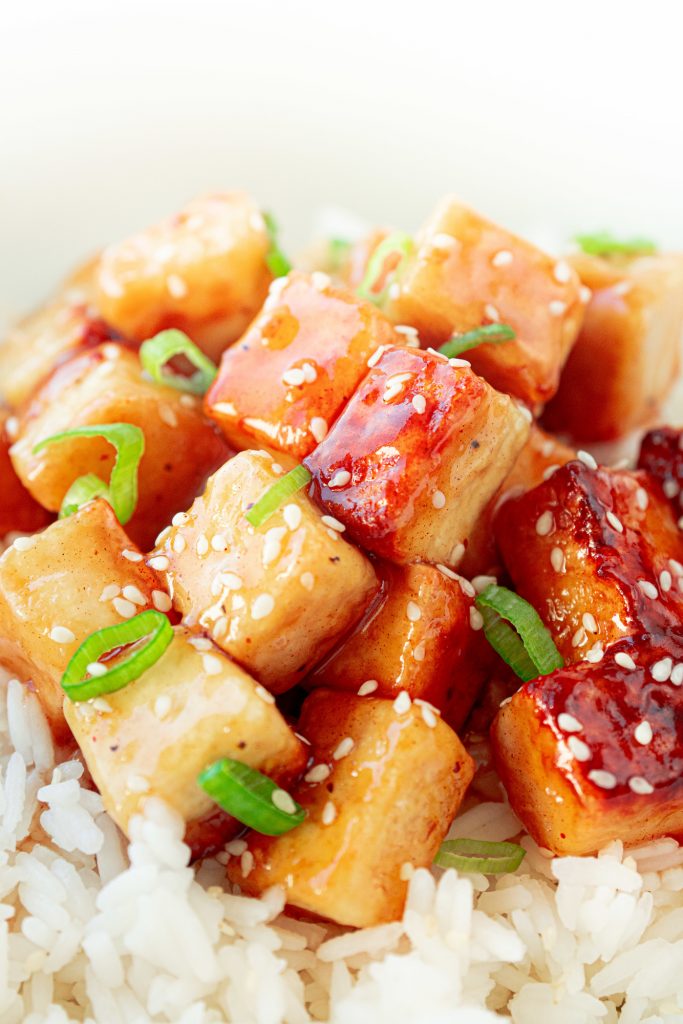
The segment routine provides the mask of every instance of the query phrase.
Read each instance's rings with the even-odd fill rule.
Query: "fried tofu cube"
[[[424,699],[442,712],[449,708],[448,722],[455,730],[463,724],[491,663],[491,649],[479,628],[480,620],[474,608],[474,589],[468,581],[424,564],[400,566],[385,562],[376,565],[382,584],[381,603],[311,676],[310,685],[355,692],[363,687],[377,697],[394,698],[404,689],[412,699]]]
[[[374,305],[360,300],[347,289],[332,287],[325,274],[315,273],[309,276],[298,273],[277,281],[278,288],[240,342],[224,353],[219,375],[205,398],[206,413],[215,419],[234,448],[262,447],[287,453],[298,461],[311,452],[323,437],[367,372],[367,361],[379,346],[399,342],[401,338]]]
[[[670,501],[680,527],[683,522],[680,518],[683,507],[683,430],[670,427],[663,427],[651,431],[643,438],[638,461],[638,467],[646,471],[660,483],[664,496]]]
[[[355,625],[379,588],[371,563],[327,525],[303,490],[290,497],[261,527],[253,528],[244,515],[278,480],[282,471],[265,452],[242,452],[223,466],[209,481],[206,489],[186,514],[179,516],[148,564],[164,572],[176,606],[186,621],[210,632],[215,642],[270,690],[279,694],[301,681],[340,638]]]
[[[201,770],[222,757],[234,758],[288,786],[303,770],[308,757],[302,744],[262,688],[207,639],[183,627],[176,627],[173,641],[156,664],[128,686],[106,697],[106,707],[98,708],[91,703],[65,700],[64,713],[107,809],[122,830],[126,832],[130,818],[140,812],[147,797],[159,797],[172,806],[186,821],[188,835],[194,839],[196,853],[203,845],[204,823],[209,822],[208,841],[214,843],[216,806],[196,781]],[[241,829],[240,825],[223,813],[224,837]]]
[[[648,635],[620,641],[611,648],[600,663],[573,665],[524,685],[501,709],[492,729],[496,765],[514,810],[538,844],[560,855],[587,855],[616,839],[630,845],[683,831],[683,692],[679,684],[683,674],[683,636],[680,629],[665,638]]]
[[[429,867],[473,777],[473,763],[454,732],[441,720],[415,703],[399,709],[390,701],[317,689],[304,703],[299,728],[311,743],[312,766],[292,794],[308,813],[303,825],[275,839],[251,833],[248,838],[248,854],[229,863],[229,875],[245,892],[256,895],[275,884],[284,886],[288,904],[344,925],[364,927],[401,918],[407,887],[405,865]]]
[[[268,231],[260,209],[249,196],[240,191],[208,195],[195,199],[177,214],[104,251],[97,277],[97,303],[105,319],[124,334],[141,342],[163,329],[174,327],[182,330],[216,362],[226,347],[238,338],[264,302],[272,276],[266,264],[270,243]]]
[[[29,538],[20,538],[0,557],[0,663],[33,683],[55,734],[62,739],[68,736],[62,710],[64,696],[60,681],[70,659],[86,638],[102,628],[117,624],[150,607],[168,608],[171,604],[155,573],[144,564],[142,556],[129,539],[106,502],[96,499],[72,516],[55,522],[41,533]]]
[[[313,475],[316,494],[327,511],[344,525],[353,541],[383,558],[403,564],[418,560],[457,567],[478,518],[503,481],[528,436],[529,424],[512,399],[495,391],[465,365],[452,365],[440,355],[407,348],[393,347],[383,351],[329,433],[305,462]]]
[[[72,275],[63,285],[61,291],[43,306],[20,321],[0,344],[0,396],[11,406],[16,408],[22,405],[50,374],[58,363],[79,351],[118,337],[116,333],[101,320],[92,303],[94,274],[97,261],[91,260]]]
[[[502,322],[515,329],[516,338],[503,344],[482,344],[466,354],[474,369],[500,390],[514,395],[531,406],[546,402],[557,390],[561,370],[579,329],[583,314],[578,274],[565,262],[558,262],[531,244],[480,216],[451,196],[444,199],[416,237],[416,253],[406,263],[386,309],[394,323],[416,326],[424,345],[441,346],[455,333],[467,332],[485,323]]]
[[[4,410],[0,409],[0,492],[2,496],[0,507],[0,539],[11,533],[32,533],[46,526],[52,518],[47,511],[38,504],[24,487],[16,474],[9,455],[11,441],[10,434],[17,428],[17,421]]]
[[[566,661],[598,659],[605,648],[623,637],[647,630],[655,632],[674,628],[683,614],[683,595],[675,582],[683,557],[683,539],[672,514],[657,487],[646,473],[592,468],[576,460],[555,471],[543,484],[517,498],[512,498],[499,509],[495,521],[496,540],[516,590],[537,609]]]
[[[617,262],[581,254],[572,260],[585,285],[592,290],[581,332],[563,371],[559,391],[543,416],[550,429],[565,431],[578,440],[612,440],[653,422],[678,375],[683,324],[683,255],[662,255]]]
[[[156,535],[177,510],[188,507],[210,473],[230,455],[228,447],[211,422],[203,417],[199,400],[165,385],[159,385],[145,378],[137,354],[112,343],[92,349],[62,365],[35,396],[19,421],[18,437],[11,450],[14,467],[28,490],[46,509],[58,510],[69,487],[80,476],[92,472],[108,482],[115,457],[115,449],[103,438],[72,438],[33,454],[34,445],[56,433],[87,425],[125,422],[139,426],[145,434],[145,451],[138,471],[138,502],[134,516],[127,525],[127,532],[145,550],[153,546]]]

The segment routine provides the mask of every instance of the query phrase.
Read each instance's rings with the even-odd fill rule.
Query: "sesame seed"
[[[595,470],[598,468],[596,460],[590,453],[580,449],[577,453],[577,459],[583,463],[588,469]]]
[[[157,547],[161,546],[170,534],[171,532],[171,527],[167,526],[159,533],[155,540],[154,546]]]
[[[590,760],[591,756],[592,756],[590,748],[585,742],[574,735],[570,735],[567,740],[567,746],[573,756],[577,761],[584,762]]]
[[[173,429],[178,426],[178,419],[173,409],[167,405],[163,404],[159,406],[158,410],[160,418],[166,423],[166,425]]]
[[[87,665],[87,671],[90,676],[96,678],[106,675],[108,670],[107,667],[99,662],[93,662]]]
[[[649,497],[647,491],[642,487],[638,487],[635,493],[635,498],[638,508],[643,511],[647,510],[649,502]]]
[[[450,560],[455,566],[460,562],[465,553],[465,546],[463,542],[458,542],[453,548],[451,552]]]
[[[321,518],[321,522],[329,528],[339,533],[343,533],[346,528],[344,524],[334,517],[329,515],[323,515]]]
[[[449,357],[448,361],[450,366],[457,368],[471,368],[471,362],[465,359],[457,357]]]
[[[311,275],[311,281],[315,289],[322,292],[331,285],[331,278],[326,273],[319,271],[314,271]]]
[[[347,756],[352,750],[355,744],[353,739],[347,736],[337,746],[332,755],[334,760],[340,760]]]
[[[141,553],[133,551],[129,549],[124,549],[122,552],[122,556],[128,560],[135,563],[142,561],[143,557]]]
[[[607,521],[613,529],[620,533],[623,533],[623,525],[617,516],[610,510],[607,510],[606,517]]]
[[[294,531],[300,526],[302,519],[302,510],[297,504],[291,503],[284,507],[283,512],[283,518],[287,527],[290,531]]]
[[[264,687],[260,684],[256,684],[255,688],[255,692],[259,697],[262,700],[266,703],[271,705],[275,704],[275,697]]]
[[[387,350],[388,346],[380,345],[375,351],[367,360],[367,366],[370,368],[374,367],[381,357],[383,353]]]
[[[222,534],[217,534],[212,537],[211,543],[211,547],[214,551],[221,552],[226,550],[228,545],[226,539]]]
[[[598,627],[595,618],[592,613],[584,612],[582,618],[582,623],[585,629],[589,632],[597,632]]]
[[[160,571],[166,571],[169,567],[169,559],[165,556],[155,556],[149,559],[148,565],[155,570]]]
[[[416,622],[420,620],[422,613],[420,608],[414,601],[409,601],[407,605],[406,613],[408,618],[410,622]]]
[[[412,399],[412,403],[413,407],[418,414],[424,414],[426,410],[426,400],[424,396],[420,394],[415,394]]]
[[[5,423],[5,429],[9,439],[13,441],[17,438],[19,430],[19,419],[15,416],[9,416]]]
[[[673,662],[670,657],[666,657],[659,660],[652,665],[650,671],[653,679],[658,682],[664,682],[670,679],[673,668]]]
[[[560,468],[559,464],[553,464],[545,468],[543,472],[543,480],[546,481]]]
[[[637,583],[644,596],[655,600],[658,596],[657,588],[650,582],[646,580],[638,580]]]
[[[563,731],[571,733],[578,732],[583,729],[581,722],[572,715],[567,712],[563,712],[558,715],[557,723],[559,728]]]
[[[632,657],[625,652],[617,652],[614,656],[615,663],[626,670],[633,671],[637,668],[636,664]]]
[[[314,438],[318,443],[322,442],[328,431],[328,425],[326,420],[321,417],[312,417],[310,424],[310,431]]]
[[[221,572],[218,578],[223,587],[231,591],[236,591],[242,588],[243,584],[243,581],[241,577],[234,573],[229,571]]]
[[[500,318],[499,312],[495,306],[489,303],[485,305],[484,310],[484,314],[487,319],[494,322],[499,322]]]
[[[533,415],[531,411],[524,403],[520,402],[514,402],[517,410],[527,422],[531,424],[533,421]]]
[[[110,584],[105,586],[99,598],[99,602],[108,602],[120,594],[120,587],[115,584]]]
[[[22,536],[15,538],[12,546],[18,551],[24,552],[30,549],[34,544],[34,538],[30,536]]]
[[[470,626],[474,631],[478,631],[482,629],[484,625],[484,620],[482,614],[475,606],[471,606],[469,610],[469,618]]]
[[[398,298],[400,294],[400,287],[398,283],[394,282],[389,287],[387,293],[390,299],[394,299]]]
[[[339,540],[339,534],[334,530],[330,528],[326,528],[326,531],[331,540],[335,542]]]
[[[672,573],[677,577],[683,576],[683,565],[675,559],[669,558],[668,563]]]
[[[217,642],[220,638],[226,634],[228,629],[228,620],[226,616],[220,616],[213,625],[212,635]]]
[[[182,526],[186,524],[189,518],[188,513],[180,511],[174,515],[171,521],[174,527],[178,527]]]
[[[556,281],[562,284],[566,283],[571,279],[572,271],[569,265],[566,261],[560,260],[555,265],[553,271],[553,275]]]
[[[330,767],[326,764],[321,763],[313,766],[304,776],[304,780],[307,782],[316,784],[325,781],[331,773]]]
[[[672,670],[670,677],[670,682],[676,686],[680,686],[683,682],[683,663],[678,663]]]
[[[597,642],[585,653],[584,660],[594,664],[600,662],[604,656],[604,650],[601,642]]]
[[[677,527],[681,530],[683,530],[683,516],[682,516],[678,518],[677,523]]]
[[[394,701],[393,704],[394,711],[398,714],[405,714],[410,710],[412,702],[410,696],[407,691],[402,690],[398,695]]]
[[[418,337],[418,330],[414,327],[410,325],[395,325],[394,330],[398,333],[402,334],[409,337],[416,338]]]
[[[171,699],[168,695],[161,695],[155,700],[154,707],[154,713],[159,719],[163,719],[170,712],[172,704]]]
[[[423,704],[420,709],[423,720],[429,728],[436,728],[438,720],[431,707]]]
[[[351,481],[351,474],[346,470],[339,470],[333,476],[328,485],[331,489],[344,487]]]
[[[660,573],[659,580],[660,588],[663,593],[670,591],[672,584],[672,578],[671,574],[668,570],[664,570]]]
[[[264,566],[269,565],[279,557],[281,552],[281,542],[287,532],[287,527],[276,527],[268,529],[264,536],[264,542],[262,552],[262,561]]]
[[[562,548],[556,546],[551,550],[550,557],[550,561],[553,569],[558,573],[562,573],[566,571],[566,561],[564,552]]]
[[[101,713],[107,714],[113,711],[111,704],[102,696],[92,699],[90,703],[95,710]]]
[[[274,474],[279,476],[284,474],[284,469],[280,464],[276,463],[272,463],[270,468]]]
[[[548,306],[549,311],[551,315],[557,317],[562,316],[566,312],[567,306],[566,302],[559,300],[552,300]]]
[[[358,696],[365,696],[370,694],[374,692],[378,689],[379,684],[377,680],[368,680],[361,684],[358,690]]]
[[[210,654],[204,654],[202,660],[204,672],[211,676],[220,674],[222,670],[222,664],[220,660],[217,656]]]
[[[644,778],[640,776],[635,776],[630,779],[628,784],[630,789],[635,793],[639,795],[648,795],[654,792],[654,787]]]
[[[444,493],[440,490],[435,490],[432,496],[432,504],[435,509],[439,510],[444,508],[446,504],[446,497]]]
[[[444,250],[450,250],[459,244],[457,239],[453,236],[444,232],[439,232],[434,235],[431,240],[431,246],[433,249]]]
[[[594,784],[600,788],[608,790],[614,789],[616,787],[617,783],[616,777],[610,772],[602,769],[595,769],[588,772],[588,777]]]
[[[496,252],[493,256],[491,261],[493,266],[498,268],[509,265],[513,262],[513,255],[511,251],[503,249]]]
[[[317,371],[315,366],[309,362],[305,362],[301,367],[304,377],[305,383],[314,383],[317,379]]]
[[[679,494],[680,488],[677,482],[673,479],[669,479],[664,481],[662,486],[665,496],[671,499],[674,498]]]
[[[232,856],[241,856],[247,849],[247,844],[245,840],[241,839],[236,839],[230,841],[225,848],[228,853]]]
[[[321,821],[323,825],[329,825],[333,823],[337,816],[337,809],[334,803],[328,800],[324,806],[321,817]]]
[[[309,572],[304,572],[300,577],[300,582],[303,587],[309,592],[313,589],[315,580],[313,574]]]
[[[149,781],[143,776],[134,774],[128,777],[127,784],[127,788],[129,792],[134,792],[141,793],[148,792],[150,787]]]
[[[472,578],[471,582],[476,594],[481,594],[491,585],[495,585],[497,582],[497,577],[492,575],[479,575]]]
[[[275,602],[273,598],[270,594],[261,594],[252,602],[251,609],[251,617],[255,620],[259,620],[264,618],[271,614],[275,606]]]
[[[208,539],[204,534],[200,534],[196,542],[196,551],[197,555],[201,557],[205,556],[208,552],[210,547]]]
[[[169,274],[166,279],[166,286],[169,293],[173,298],[182,299],[188,294],[188,288],[186,283],[178,274]]]
[[[193,637],[189,639],[189,643],[196,651],[210,651],[212,647],[211,641],[205,637]]]
[[[292,368],[282,373],[282,380],[284,384],[292,386],[300,386],[304,384],[305,376],[302,368]]]
[[[180,554],[185,550],[187,545],[185,537],[181,534],[177,534],[174,538],[172,544],[173,549],[175,553]]]
[[[458,581],[458,574],[456,573],[448,567],[440,563],[436,565],[437,570],[443,574],[446,577],[454,581]]]
[[[592,296],[592,290],[588,286],[582,285],[580,289],[580,296],[582,303],[587,304],[590,300]]]
[[[583,626],[580,626],[575,632],[572,638],[572,646],[575,648],[581,646],[587,642],[587,637],[586,632]]]
[[[535,527],[537,535],[542,536],[547,536],[554,530],[554,519],[553,514],[550,510],[546,510],[537,519]]]
[[[456,578],[462,593],[471,598],[476,598],[476,591],[471,582],[464,577],[457,575]]]
[[[137,587],[133,585],[128,585],[123,588],[122,594],[124,598],[136,605],[141,606],[145,605],[147,603],[147,599]]]
[[[252,852],[248,849],[241,855],[240,862],[240,867],[242,875],[244,878],[248,877],[252,870],[254,865],[254,858]]]
[[[297,809],[295,802],[289,793],[282,789],[278,788],[271,793],[271,801],[276,808],[286,814],[295,814]]]
[[[651,725],[647,720],[642,720],[634,730],[634,737],[637,742],[642,745],[647,745],[653,740],[653,731]]]
[[[414,648],[412,654],[413,659],[418,662],[424,661],[426,653],[426,647],[424,642],[419,642]]]
[[[136,615],[137,611],[136,605],[129,601],[121,597],[116,597],[112,603],[114,608],[121,617],[128,619]]]

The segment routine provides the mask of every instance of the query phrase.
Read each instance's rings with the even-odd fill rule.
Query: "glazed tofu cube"
[[[583,315],[578,274],[564,261],[559,262],[527,242],[478,215],[453,197],[444,198],[416,238],[416,252],[404,267],[400,280],[392,288],[387,314],[395,323],[412,325],[419,330],[423,345],[440,346],[455,333],[466,332],[485,323],[498,322],[510,325],[516,331],[516,338],[503,344],[482,344],[466,354],[474,369],[500,390],[513,394],[531,406],[546,402],[557,390],[561,369],[575,340]]]
[[[664,496],[670,501],[680,528],[683,522],[680,518],[683,507],[683,430],[664,426],[650,432],[643,438],[637,465],[659,481]]]
[[[584,255],[575,257],[574,264],[584,282],[592,291],[583,326],[563,372],[558,393],[544,414],[544,421],[551,429],[565,431],[578,440],[612,440],[653,422],[678,375],[681,337],[683,329],[683,255],[662,255],[617,263]]]
[[[354,626],[378,590],[377,578],[368,560],[325,522],[303,490],[290,497],[259,529],[251,526],[244,513],[276,483],[283,471],[265,452],[243,452],[224,465],[209,481],[205,491],[187,513],[174,517],[175,524],[148,564],[165,573],[176,606],[186,621],[210,632],[216,643],[273,692],[281,692],[301,681],[344,633]]]
[[[304,824],[276,839],[250,833],[247,853],[229,863],[229,875],[246,893],[259,894],[272,885],[283,885],[290,905],[347,926],[364,927],[401,918],[407,887],[405,865],[429,867],[473,777],[473,763],[453,731],[425,708],[414,704],[398,707],[391,701],[318,690],[304,704],[299,728],[311,743],[312,766],[292,795],[308,811]]]
[[[457,567],[476,521],[511,468],[529,433],[528,421],[510,398],[496,392],[460,361],[456,366],[437,354],[393,346],[382,353],[327,436],[304,462],[313,474],[316,494],[325,509],[345,526],[354,542],[380,556],[403,564],[417,560]]]
[[[15,417],[10,417],[5,410],[0,409],[0,492],[2,496],[0,507],[0,539],[11,533],[32,533],[46,526],[52,518],[31,496],[21,483],[12,465],[9,453],[11,442],[10,434],[19,426]]]
[[[33,683],[53,730],[60,739],[68,736],[62,711],[64,695],[60,683],[69,660],[83,641],[95,631],[121,622],[150,607],[167,608],[171,605],[154,572],[145,565],[140,554],[128,538],[106,502],[98,500],[85,506],[72,516],[58,521],[33,538],[20,538],[0,557],[0,663]]]
[[[577,460],[555,471],[544,483],[520,497],[510,499],[500,508],[495,521],[496,540],[516,590],[538,610],[566,661],[598,659],[604,649],[621,638],[648,630],[652,632],[673,629],[683,616],[683,595],[675,582],[683,570],[683,539],[670,510],[647,473],[592,468]]]
[[[218,378],[206,396],[205,410],[219,424],[229,442],[237,449],[260,447],[286,452],[299,462],[322,439],[365,374],[368,360],[379,346],[402,341],[381,313],[346,289],[331,287],[327,275],[315,273],[309,277],[300,273],[277,281],[273,295],[241,341],[224,353]]]
[[[28,316],[10,331],[6,339],[0,341],[0,395],[10,406],[19,407],[50,374],[58,363],[79,351],[119,336],[100,319],[92,304],[93,284],[96,260],[92,260],[71,276],[64,284],[60,292],[42,307]]]
[[[538,844],[562,855],[587,855],[616,839],[630,845],[683,831],[683,692],[679,686],[683,673],[683,636],[680,629],[666,640],[647,636],[620,641],[612,647],[598,665],[578,664],[525,684],[500,711],[493,727],[494,758],[512,806]]]
[[[27,489],[43,506],[56,512],[74,479],[91,472],[108,482],[116,452],[106,440],[97,438],[73,438],[45,448],[38,454],[32,453],[36,443],[59,432],[88,425],[124,422],[139,426],[145,433],[145,452],[138,471],[138,505],[126,530],[144,550],[153,546],[156,535],[174,513],[190,504],[210,473],[230,455],[223,438],[203,416],[199,399],[145,379],[137,354],[114,344],[97,347],[63,364],[36,395],[20,419],[18,437],[10,452],[14,466]]]
[[[195,199],[177,214],[104,251],[98,274],[97,302],[104,318],[127,336],[142,342],[162,329],[173,327],[184,330],[215,362],[226,347],[238,338],[264,302],[272,276],[266,264],[270,241],[262,212],[249,196],[241,192],[211,194]]]
[[[352,692],[369,692],[378,697],[394,698],[404,689],[412,699],[423,699],[442,711],[449,710],[448,722],[456,730],[463,724],[491,663],[491,649],[479,628],[480,619],[474,608],[474,589],[468,581],[430,566],[419,564],[400,566],[384,562],[377,566],[382,585],[381,603],[312,675],[309,683]]]
[[[236,759],[288,786],[304,769],[307,757],[303,743],[294,735],[268,694],[209,640],[178,626],[172,643],[156,664],[128,686],[106,697],[106,705],[97,707],[91,702],[74,703],[65,699],[64,713],[108,811],[124,832],[132,816],[140,811],[145,800],[152,796],[161,798],[183,816],[197,853],[216,841],[216,806],[196,781],[200,771],[223,756]],[[224,837],[242,828],[226,814],[221,814]]]

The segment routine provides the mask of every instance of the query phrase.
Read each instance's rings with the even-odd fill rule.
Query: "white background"
[[[42,296],[70,265],[88,252],[169,211],[207,187],[245,186],[276,212],[291,245],[304,239],[316,210],[330,202],[354,209],[370,219],[413,228],[441,194],[453,190],[486,213],[538,238],[567,237],[576,231],[603,228],[652,235],[665,245],[683,247],[683,48],[678,0],[631,4],[602,0],[566,2],[381,2],[211,2],[207,0],[0,0],[0,311],[18,311]]]

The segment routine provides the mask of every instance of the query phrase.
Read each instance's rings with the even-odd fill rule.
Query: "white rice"
[[[355,932],[286,917],[282,892],[274,888],[259,901],[225,890],[225,854],[191,870],[180,820],[159,801],[149,800],[144,817],[134,821],[129,848],[102,808],[100,797],[85,785],[82,766],[76,759],[55,764],[51,738],[36,698],[20,684],[0,676],[7,697],[0,702],[0,1024],[66,1024],[71,1021],[117,1024],[233,1022],[239,1024],[487,1024],[507,1018],[522,1024],[675,1024],[683,1023],[683,849],[667,838],[625,853],[619,842],[594,857],[554,859],[524,836],[527,857],[518,873],[496,879],[420,869],[412,875],[403,921]],[[519,835],[520,825],[506,805],[489,803],[473,807],[455,822],[450,834],[500,840]]]

